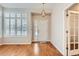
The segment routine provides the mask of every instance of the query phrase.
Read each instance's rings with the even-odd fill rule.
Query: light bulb
[[[42,10],[41,14],[43,18],[44,17],[46,16],[45,10]]]

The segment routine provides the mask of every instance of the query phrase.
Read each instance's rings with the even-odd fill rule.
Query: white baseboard
[[[4,43],[1,45],[21,45],[24,44],[22,45],[27,44],[32,44],[30,43]]]
[[[50,41],[52,45],[55,45],[54,46],[64,57],[64,53],[63,55],[62,50],[61,52],[59,48],[56,48],[58,47],[54,44],[53,44],[54,43]]]

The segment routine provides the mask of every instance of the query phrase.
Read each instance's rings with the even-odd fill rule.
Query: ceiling
[[[0,5],[1,5],[6,8],[31,8],[29,9],[33,8],[31,9],[38,8],[42,8],[42,3],[0,3]],[[53,3],[46,3],[45,6],[45,8],[47,8],[51,9],[51,5],[52,7]]]
[[[26,8],[28,10],[32,10],[36,12],[37,9],[37,12],[41,10],[42,10],[43,5],[41,4],[43,3],[0,3],[0,5],[6,8]],[[56,8],[57,10],[57,8],[61,8],[61,11],[63,9],[64,10],[68,8],[68,6],[72,5],[74,3],[45,3],[45,10],[47,11],[51,11]]]

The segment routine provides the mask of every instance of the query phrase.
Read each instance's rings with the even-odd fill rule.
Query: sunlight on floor
[[[39,44],[34,44],[34,51],[35,55],[39,55],[40,47],[39,49]]]

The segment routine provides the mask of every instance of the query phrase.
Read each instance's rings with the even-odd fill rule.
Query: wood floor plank
[[[62,55],[54,46],[49,43],[31,43],[33,44],[21,45],[4,45],[0,46],[0,56],[62,56]]]

